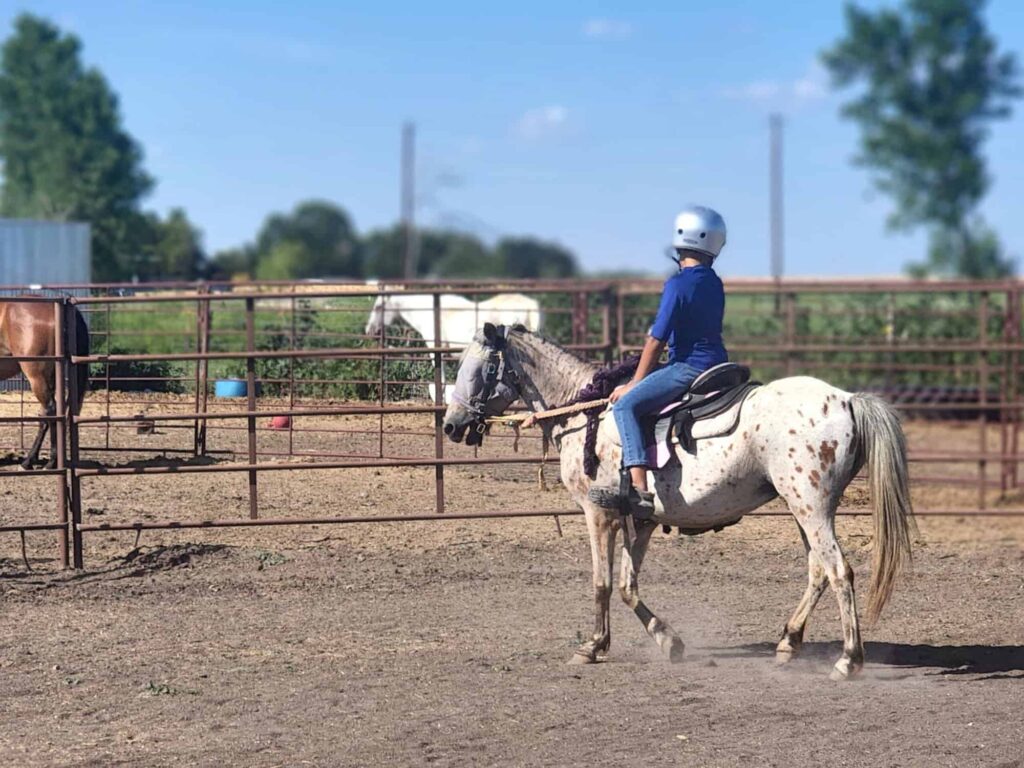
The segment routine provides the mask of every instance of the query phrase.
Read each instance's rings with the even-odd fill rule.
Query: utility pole
[[[405,122],[402,128],[401,153],[401,223],[403,238],[403,275],[405,279],[414,279],[416,274],[418,251],[418,242],[415,229],[415,125],[411,122]]]
[[[783,120],[781,115],[776,113],[769,116],[770,138],[770,266],[772,278],[778,283],[782,278],[784,271],[783,210]]]

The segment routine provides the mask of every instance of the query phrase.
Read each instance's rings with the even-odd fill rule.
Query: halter
[[[483,376],[484,385],[480,391],[467,400],[459,394],[457,390],[452,393],[452,399],[475,416],[474,430],[482,433],[486,428],[486,404],[501,383],[518,394],[519,378],[506,356],[508,334],[512,329],[506,326],[497,326],[497,333],[491,342],[487,359],[484,365]]]

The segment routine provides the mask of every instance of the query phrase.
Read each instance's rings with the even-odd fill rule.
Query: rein
[[[572,403],[554,408],[527,414],[511,414],[487,418],[486,422],[492,424],[501,424],[507,426],[523,426],[523,421],[532,420],[527,427],[532,426],[534,422],[584,412],[589,410],[606,406],[609,402],[608,397],[597,400]]]
[[[597,409],[607,406],[611,392],[621,381],[635,373],[640,358],[634,356],[613,367],[599,370],[595,373],[591,382],[582,388],[575,399],[559,407],[524,415],[520,414],[496,417],[481,420],[481,424],[484,428],[491,423],[505,424],[518,431],[521,426],[529,427],[539,421],[580,413],[587,413],[587,420],[583,458],[584,472],[589,477],[595,477],[599,463],[596,450],[598,423]]]

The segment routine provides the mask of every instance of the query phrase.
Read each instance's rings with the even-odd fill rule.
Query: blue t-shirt
[[[658,313],[650,332],[652,337],[669,344],[669,363],[683,362],[703,370],[729,360],[722,338],[722,330],[725,300],[722,282],[711,267],[695,266],[682,269],[666,281]]]

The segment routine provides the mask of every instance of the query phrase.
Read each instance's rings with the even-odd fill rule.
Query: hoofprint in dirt
[[[774,519],[750,519],[720,533],[693,538],[657,535],[645,564],[644,592],[687,641],[688,657],[682,665],[668,665],[625,607],[613,606],[613,661],[582,668],[565,665],[566,656],[590,626],[589,551],[581,519],[563,519],[564,539],[548,519],[286,529],[172,533],[190,541],[100,560],[86,574],[24,573],[16,559],[0,561],[0,702],[0,764],[24,766],[530,765],[837,766],[1019,766],[1024,750],[1020,713],[1024,668],[1024,526],[1014,520],[922,520],[913,579],[901,585],[880,624],[865,629],[867,666],[861,680],[843,686],[824,677],[837,650],[838,612],[834,600],[823,600],[809,629],[807,654],[783,669],[774,664],[774,642],[807,576],[796,527]],[[870,557],[867,520],[840,519],[839,532],[861,582]]]

